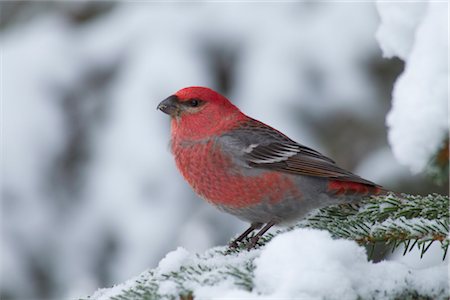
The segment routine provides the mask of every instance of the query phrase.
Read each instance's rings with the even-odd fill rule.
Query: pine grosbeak
[[[160,103],[157,108],[171,116],[171,147],[178,169],[197,194],[220,209],[251,223],[250,227],[229,245],[235,247],[254,230],[262,228],[248,243],[248,249],[254,247],[261,236],[271,227],[276,224],[291,222],[303,217],[312,210],[335,204],[356,202],[365,196],[379,194],[385,191],[381,187],[337,166],[334,161],[318,152],[294,141],[275,129],[244,114],[225,97],[206,87],[189,87],[180,90]]]

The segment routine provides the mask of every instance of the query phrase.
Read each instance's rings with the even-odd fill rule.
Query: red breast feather
[[[172,140],[172,150],[174,154],[177,166],[184,177],[190,184],[198,194],[213,204],[233,208],[241,208],[266,201],[270,203],[276,203],[282,200],[286,197],[299,197],[300,193],[288,175],[282,173],[269,171],[260,171],[259,175],[251,176],[245,176],[240,172],[238,167],[233,165],[232,159],[219,148],[212,138],[206,141],[188,142],[184,142],[177,139]]]

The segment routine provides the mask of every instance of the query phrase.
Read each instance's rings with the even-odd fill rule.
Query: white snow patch
[[[158,293],[162,295],[167,294],[172,294],[176,293],[177,289],[177,285],[175,282],[171,281],[162,281],[159,286],[158,289]]]
[[[151,285],[158,284],[158,298],[177,298],[181,292],[192,291],[195,299],[360,299],[391,299],[399,296],[401,292],[411,290],[426,295],[448,295],[448,285],[447,264],[442,262],[429,267],[416,268],[394,261],[384,261],[376,264],[368,261],[365,249],[353,241],[332,238],[328,232],[308,229],[297,229],[277,236],[264,247],[250,252],[230,253],[224,255],[224,247],[212,249],[201,255],[190,255],[182,248],[172,252],[161,262],[159,267],[142,275],[141,286],[147,280],[151,281]],[[111,291],[97,292],[91,299],[106,299],[100,297],[118,295],[117,290],[134,289],[127,282],[124,286],[114,287]],[[180,273],[178,279],[167,276],[167,272],[180,268],[180,263],[187,270],[191,269],[187,276]],[[251,287],[242,284],[236,270],[243,273],[249,272]],[[248,264],[252,264],[253,276],[249,270]],[[167,268],[160,267],[167,264]]]
[[[366,263],[366,256],[364,250],[355,243],[344,240],[332,240],[328,233],[310,230],[299,230],[278,236],[269,244],[256,261],[255,280],[255,285],[262,293],[281,298],[298,297],[300,296],[307,299],[319,298],[336,299],[355,299],[357,295],[355,290],[352,286],[359,275],[362,265]]]
[[[159,262],[158,267],[160,272],[163,273],[168,273],[173,272],[179,269],[182,264],[188,259],[189,255],[190,255],[188,251],[181,247],[179,247],[175,250],[170,252]]]
[[[414,247],[411,251],[407,252],[407,255],[403,255],[404,251],[404,246],[400,246],[392,255],[388,260],[394,260],[398,262],[411,268],[420,269],[425,269],[433,266],[445,264],[448,265],[449,259],[449,255],[446,255],[444,262],[443,257],[442,245],[438,242],[434,242],[427,251],[425,255],[421,257],[421,251],[418,247]]]
[[[386,297],[407,288],[414,288],[421,292],[430,291],[434,289],[447,289],[448,278],[445,264],[426,269],[418,270],[410,269],[401,263],[384,261],[376,264],[367,260],[365,249],[352,241],[344,240],[333,240],[328,232],[322,231],[301,229],[283,234],[274,238],[262,252],[260,257],[255,260],[256,268],[254,274],[256,291],[272,297],[282,298],[299,297],[303,299],[345,299],[370,298],[375,295],[383,297],[382,295],[377,295],[377,291],[387,291]]]
[[[110,288],[106,288],[98,289],[90,298],[98,300],[108,300],[115,296],[119,295],[122,291],[127,290],[131,288],[135,285],[137,280],[144,280],[149,276],[149,272],[144,272],[138,276],[132,278],[123,283],[114,286]]]
[[[378,32],[377,37],[386,56],[391,57],[395,55],[406,61],[405,70],[398,79],[394,86],[392,108],[387,116],[388,134],[389,142],[398,161],[409,166],[412,171],[416,173],[422,171],[432,156],[439,148],[445,136],[448,132],[448,82],[449,78],[448,69],[448,26],[447,3],[429,2],[426,7],[421,8],[424,4],[413,5],[406,3],[391,5],[378,3],[382,24]],[[424,13],[423,19],[419,16]]]
[[[389,58],[396,56],[404,60],[407,59],[414,43],[416,30],[421,21],[426,10],[427,1],[419,2],[408,2],[410,3],[395,2],[377,1],[377,9],[380,16],[381,22],[376,34],[377,39],[383,52],[383,56]]]

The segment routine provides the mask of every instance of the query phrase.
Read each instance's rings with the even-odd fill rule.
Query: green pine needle
[[[444,260],[449,247],[449,197],[435,194],[423,197],[419,196],[389,194],[389,195],[368,198],[358,205],[340,205],[317,210],[293,227],[263,236],[259,243],[263,245],[280,233],[300,227],[306,227],[325,230],[329,231],[334,237],[354,240],[361,244],[369,246],[369,252],[373,253],[376,243],[384,243],[393,251],[401,246],[405,247],[402,255],[406,255],[416,247],[423,258],[433,243],[437,242],[441,244]],[[197,256],[199,263],[182,265],[177,271],[161,274],[154,270],[146,271],[128,287],[123,289],[119,294],[111,299],[120,300],[137,299],[141,300],[160,299],[172,299],[191,300],[195,299],[192,288],[193,284],[199,286],[214,286],[225,282],[251,292],[254,287],[253,274],[255,268],[254,261],[259,254],[259,250],[247,252],[244,242],[239,249],[229,249],[225,247],[215,248]],[[423,294],[413,289],[401,290],[395,295],[390,295],[388,299],[446,299],[447,290],[434,291],[429,295]],[[175,285],[170,294],[165,294],[161,286],[168,281]],[[233,260],[238,256],[244,256],[246,259]],[[380,297],[388,297],[380,293]]]

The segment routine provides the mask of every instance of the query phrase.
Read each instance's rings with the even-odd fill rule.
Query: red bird
[[[251,223],[250,227],[229,245],[235,247],[254,230],[262,228],[248,243],[248,249],[254,247],[262,235],[275,224],[291,222],[303,217],[313,209],[343,203],[356,202],[365,196],[380,194],[384,191],[381,187],[337,166],[334,161],[318,152],[294,141],[275,129],[244,114],[226,98],[213,90],[203,87],[189,87],[180,90],[160,103],[157,108],[171,116],[171,147],[178,169],[197,194],[220,209]]]

